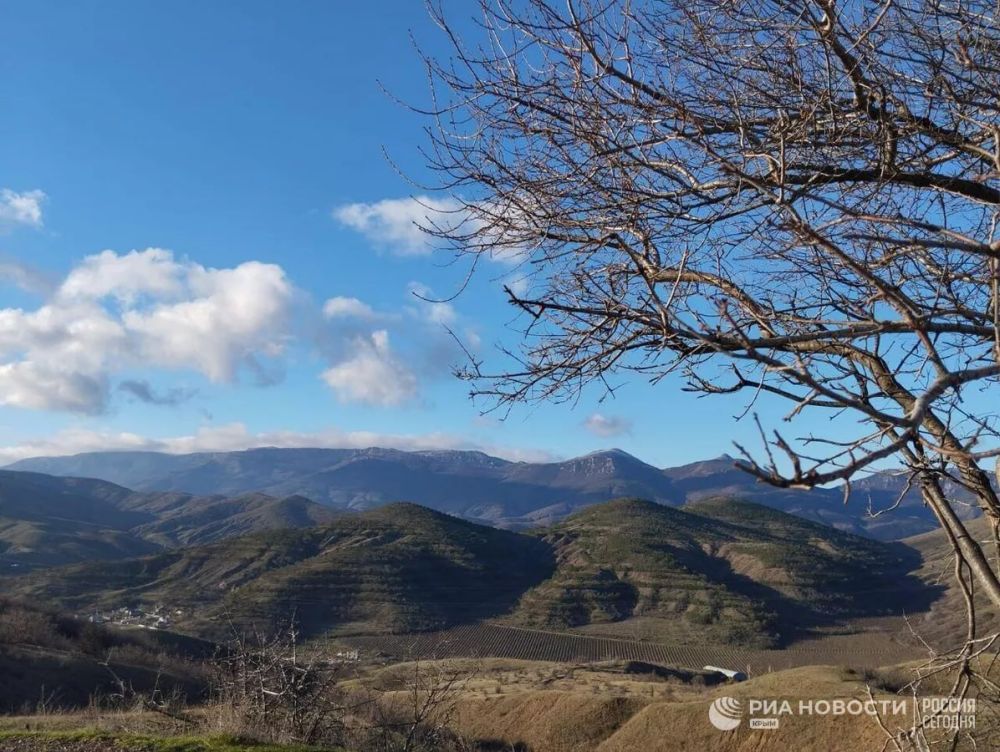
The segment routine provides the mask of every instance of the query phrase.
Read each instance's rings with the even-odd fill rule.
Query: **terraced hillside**
[[[117,563],[114,567],[86,564],[41,572],[13,581],[18,593],[53,601],[71,609],[163,604],[184,611],[189,617],[178,625],[209,635],[227,632],[227,620],[268,625],[294,616],[305,631],[413,631],[433,629],[506,612],[523,592],[551,574],[553,564],[549,547],[535,538],[470,523],[411,504],[394,504],[364,513],[344,516],[331,524],[303,530],[283,530],[214,543]]]
[[[212,637],[228,630],[227,621],[268,625],[294,615],[309,634],[374,634],[418,632],[491,619],[515,626],[633,638],[627,631],[642,626],[643,638],[678,645],[724,643],[759,648],[779,645],[804,632],[856,616],[899,613],[903,603],[911,613],[934,593],[904,575],[914,564],[905,547],[862,539],[757,505],[726,500],[702,501],[684,511],[644,501],[619,500],[587,508],[559,524],[530,533],[516,533],[478,525],[409,503],[341,516],[328,525],[246,536],[105,565],[87,564],[42,571],[3,583],[22,596],[47,600],[69,610],[161,605],[184,614],[174,627]]]
[[[710,500],[688,505],[684,511],[638,500],[620,500],[587,508],[540,534],[556,553],[556,575],[524,595],[509,620],[514,624],[549,629],[590,627],[639,619],[646,636],[678,643],[720,642],[759,646],[777,645],[797,632],[830,620],[863,614],[898,613],[904,603],[913,610],[923,597],[920,584],[904,574],[915,565],[916,556],[903,547],[858,538],[766,507],[729,500]]]

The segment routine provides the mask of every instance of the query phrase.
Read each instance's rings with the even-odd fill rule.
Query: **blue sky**
[[[504,422],[482,416],[448,368],[461,359],[444,326],[488,358],[495,343],[515,341],[499,284],[516,280],[516,271],[498,263],[477,276],[471,288],[448,305],[430,305],[412,294],[450,295],[465,272],[428,246],[411,224],[424,211],[409,199],[418,193],[383,155],[384,148],[409,177],[427,178],[419,153],[422,121],[381,92],[379,82],[404,100],[426,103],[427,83],[409,35],[433,52],[441,43],[420,2],[399,0],[367,2],[47,2],[0,4],[0,263],[0,462],[30,455],[128,447],[176,451],[241,448],[261,444],[480,448],[509,457],[564,457],[615,445],[660,466],[731,452],[733,439],[753,444],[755,428],[732,420],[740,401],[696,399],[670,384],[630,384],[602,404],[597,389],[576,404],[517,408]]]

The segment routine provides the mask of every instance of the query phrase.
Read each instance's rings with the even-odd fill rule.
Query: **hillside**
[[[636,500],[620,500],[588,508],[539,533],[554,551],[558,564],[555,576],[523,596],[511,621],[528,626],[559,629],[589,627],[592,632],[615,622],[632,622],[642,635],[677,642],[709,641],[763,646],[777,644],[810,628],[851,616],[898,613],[904,602],[910,609],[919,608],[916,583],[907,583],[904,573],[915,565],[916,556],[901,546],[874,542],[754,504],[725,500],[696,501],[681,510]],[[629,634],[618,626],[614,634]]]
[[[82,707],[95,700],[95,695],[111,693],[117,689],[115,676],[122,678],[137,692],[147,692],[156,687],[167,693],[174,687],[195,701],[207,695],[207,671],[198,663],[213,654],[214,644],[155,630],[124,630],[72,618],[30,603],[0,598],[0,705],[0,714],[19,711],[45,700],[51,708]]]
[[[310,633],[328,630],[409,631],[435,628],[506,612],[522,592],[547,577],[553,568],[549,548],[531,537],[477,525],[410,504],[394,504],[372,511],[344,516],[327,525],[307,529],[274,531],[117,563],[113,568],[89,563],[38,572],[11,583],[21,595],[52,601],[72,610],[163,604],[186,615],[177,625],[206,634],[225,633],[228,619],[265,626],[294,617]]]
[[[267,625],[295,615],[308,633],[356,634],[432,630],[489,618],[524,627],[604,631],[642,629],[649,638],[684,643],[709,641],[762,647],[781,644],[810,630],[854,617],[919,610],[932,595],[904,576],[917,557],[909,548],[860,538],[757,505],[726,500],[703,501],[681,510],[643,501],[619,500],[586,508],[553,526],[522,534],[481,526],[411,504],[395,504],[342,516],[323,526],[251,535],[119,562],[114,567],[84,564],[37,572],[6,583],[20,595],[52,602],[73,611],[159,605],[183,613],[175,627],[208,636],[219,635],[228,620]]]
[[[939,530],[910,538],[903,541],[920,554],[922,564],[913,574],[927,587],[941,591],[941,595],[926,612],[913,616],[905,628],[907,632],[911,631],[922,640],[941,649],[953,649],[964,639],[967,631],[966,620],[966,606],[964,596],[955,581],[953,552],[949,542],[943,531]],[[977,587],[975,594],[979,635],[991,633],[1000,619],[997,607]],[[968,523],[969,533],[980,542],[986,552],[990,552],[994,546],[988,520],[980,518]]]
[[[397,501],[410,501],[474,521],[510,529],[523,529],[558,521],[582,507],[617,497],[637,497],[677,506],[707,498],[723,496],[743,498],[846,531],[882,540],[895,540],[935,529],[937,523],[915,493],[905,495],[902,503],[890,514],[874,517],[868,511],[891,507],[905,487],[905,478],[884,472],[855,482],[849,504],[844,505],[841,489],[827,488],[810,491],[778,489],[760,483],[735,467],[733,458],[724,456],[677,467],[657,468],[619,450],[602,451],[559,462],[538,463],[512,462],[471,451],[405,451],[377,448],[364,449],[264,448],[244,451],[174,455],[149,452],[95,452],[68,457],[28,458],[11,465],[11,469],[102,479],[142,491],[232,496],[258,492],[277,497],[299,495],[336,509],[365,509]]]
[[[541,507],[563,502],[575,507],[623,495],[637,495],[663,502],[682,502],[672,491],[670,481],[657,469],[619,451],[602,452],[558,463],[513,463],[475,451],[432,451],[412,452],[375,448],[360,450],[267,448],[236,452],[171,455],[142,452],[89,453],[70,457],[29,459],[13,464],[10,468],[63,475],[106,479],[138,490],[177,491],[204,494],[235,494],[257,491],[280,496],[298,494],[329,506],[362,509],[396,501],[409,501],[471,519],[495,523],[529,514]]]
[[[336,512],[300,497],[276,498],[257,493],[230,498],[221,496],[201,497],[185,493],[138,493],[102,480],[56,477],[39,473],[0,471],[0,572],[19,572],[41,567],[93,560],[111,560],[138,556],[181,545],[217,540],[262,530],[311,526],[334,519]]]

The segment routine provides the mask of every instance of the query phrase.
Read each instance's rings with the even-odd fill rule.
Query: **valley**
[[[487,620],[534,629],[572,631],[625,628],[640,623],[645,638],[676,645],[713,644],[765,648],[785,646],[813,632],[857,619],[926,610],[937,591],[911,574],[921,560],[907,545],[869,540],[755,504],[730,499],[696,502],[679,509],[647,501],[623,499],[589,506],[550,526],[519,533],[480,525],[412,504],[391,504],[362,512],[344,513],[324,525],[272,530],[117,560],[112,568],[95,561],[42,569],[8,578],[4,587],[12,595],[83,613],[163,606],[173,614],[173,628],[214,639],[222,638],[231,625],[269,625],[294,616],[306,636],[424,632]]]
[[[673,717],[685,703],[703,703],[723,677],[702,667],[725,666],[773,688],[808,676],[800,691],[857,690],[858,677],[892,676],[927,659],[929,649],[950,650],[962,625],[961,594],[948,576],[948,540],[938,531],[897,540],[880,539],[862,520],[836,526],[784,511],[823,494],[750,492],[716,460],[679,470],[629,475],[634,463],[613,452],[546,470],[519,469],[535,486],[535,510],[488,525],[463,513],[487,508],[528,509],[504,500],[522,486],[495,485],[477,506],[448,501],[451,513],[408,501],[381,502],[379,481],[365,503],[320,504],[294,491],[299,481],[267,486],[268,493],[229,486],[230,495],[215,492],[218,477],[195,493],[176,488],[133,490],[109,481],[18,470],[0,470],[0,664],[16,682],[0,697],[9,713],[58,686],[48,703],[67,711],[92,701],[94,694],[115,698],[123,676],[134,693],[181,692],[192,704],[185,717],[196,718],[214,692],[219,657],[234,649],[233,642],[293,630],[305,653],[359,685],[392,703],[385,681],[412,664],[438,678],[463,667],[448,729],[517,741],[526,732],[540,752],[588,750],[632,734],[650,703]],[[571,744],[562,737],[584,712],[615,713],[612,725],[592,728]],[[667,495],[654,499],[626,496],[598,499],[599,489],[649,488],[655,479]],[[125,749],[131,738],[100,713],[99,727]],[[439,487],[447,489],[455,467],[436,456]],[[590,488],[577,503],[563,501],[571,488]],[[840,673],[820,679],[816,666],[837,666]],[[40,725],[37,733],[60,739],[58,727]],[[528,713],[519,730],[505,719]],[[540,731],[540,717],[564,731]],[[426,470],[427,455],[405,460]],[[906,520],[892,534],[910,529]]]

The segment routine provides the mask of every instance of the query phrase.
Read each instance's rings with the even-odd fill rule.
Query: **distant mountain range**
[[[474,451],[403,451],[379,448],[361,449],[264,448],[244,451],[178,455],[149,452],[101,452],[20,460],[6,469],[104,480],[138,491],[222,497],[261,493],[272,500],[302,497],[330,509],[363,510],[398,501],[409,501],[470,520],[504,528],[521,529],[552,523],[586,506],[626,495],[676,507],[711,497],[738,497],[846,531],[882,540],[895,540],[935,529],[936,521],[913,490],[905,494],[899,507],[881,516],[869,512],[890,507],[906,487],[903,477],[884,472],[856,482],[846,506],[841,489],[785,490],[762,484],[735,467],[733,458],[726,456],[676,467],[656,468],[620,450],[601,451],[561,462],[539,463],[511,462]],[[965,516],[976,516],[978,511],[971,507],[962,511]],[[318,512],[312,508],[298,513],[316,516]]]
[[[107,481],[85,478],[67,478],[35,473],[0,470],[0,572],[20,571],[82,561],[122,559],[184,545],[207,542],[264,530],[312,526],[332,520],[339,513],[302,497],[277,498],[256,492],[237,496],[199,496],[178,492],[135,492]]]
[[[425,631],[490,618],[517,625],[561,630],[612,625],[637,619],[654,623],[674,643],[772,645],[794,631],[857,616],[921,610],[931,593],[907,575],[920,559],[908,546],[861,538],[767,508],[735,501],[697,502],[683,511],[646,501],[622,499],[589,507],[548,528],[522,534],[479,525],[412,504],[393,504],[360,513],[347,513],[324,525],[244,536],[106,564],[88,563],[38,571],[2,583],[11,594],[76,610],[161,606],[183,615],[174,623],[177,629],[209,637],[225,634],[232,623],[267,625],[295,615],[307,636]]]

